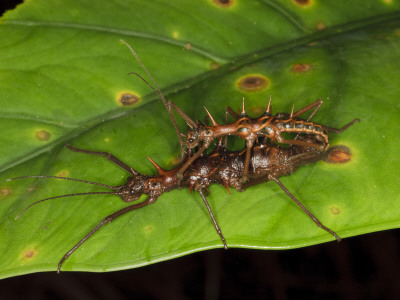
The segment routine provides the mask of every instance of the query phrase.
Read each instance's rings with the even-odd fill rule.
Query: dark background
[[[321,299],[400,299],[400,230],[392,230],[352,238],[348,238],[339,243],[335,242],[301,249],[280,251],[269,251],[238,249],[222,250],[211,250],[132,270],[109,273],[63,273],[59,275],[54,272],[33,274],[0,280],[0,299],[123,299],[127,298],[148,299],[288,299],[296,298]],[[0,16],[6,10],[11,9],[22,1],[0,0]]]

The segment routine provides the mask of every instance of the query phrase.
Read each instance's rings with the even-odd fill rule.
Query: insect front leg
[[[122,209],[110,215],[105,218],[97,225],[80,241],[63,256],[58,265],[57,272],[58,273],[60,273],[63,263],[85,242],[92,236],[104,225],[108,223],[111,223],[112,221],[128,212],[148,205],[153,203],[158,199],[153,197],[148,197],[146,200],[140,203],[129,206]]]
[[[112,154],[107,152],[103,152],[93,151],[76,148],[69,144],[64,145],[71,150],[75,152],[78,152],[97,156],[101,156],[106,157],[106,159],[112,162],[129,173],[135,176],[139,174],[139,173],[129,166],[120,160]]]

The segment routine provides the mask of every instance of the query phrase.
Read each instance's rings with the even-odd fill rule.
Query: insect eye
[[[189,143],[193,143],[194,141],[194,139],[193,138],[189,138],[188,141]]]

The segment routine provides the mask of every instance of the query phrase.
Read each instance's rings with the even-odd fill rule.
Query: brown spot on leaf
[[[264,76],[258,74],[254,74],[252,75],[247,75],[241,78],[237,81],[237,85],[240,90],[249,91],[258,91],[266,88],[269,84],[269,80]]]
[[[213,70],[215,70],[219,68],[221,66],[216,62],[211,62],[210,64],[210,68]]]
[[[43,141],[47,141],[51,138],[51,134],[48,131],[44,130],[38,130],[37,132],[36,130],[35,136],[38,140]]]
[[[10,195],[11,191],[11,189],[7,188],[1,188],[0,191],[1,196],[5,197],[9,195]]]
[[[298,63],[294,65],[293,64],[292,70],[293,72],[298,73],[303,73],[307,72],[311,69],[311,65],[310,64],[302,63]]]
[[[30,259],[28,258],[32,258],[35,254],[36,253],[32,250],[29,250],[24,253],[24,257]]]
[[[148,225],[144,227],[144,231],[145,233],[149,233],[153,231],[154,227],[152,225]]]
[[[303,7],[310,6],[312,4],[312,0],[292,0],[293,3],[299,6]]]
[[[332,206],[330,209],[331,213],[335,215],[341,214],[340,213],[341,211],[339,207],[335,206]]]
[[[191,48],[191,43],[187,43],[185,46],[186,51],[187,50],[190,50]]]
[[[140,99],[137,95],[130,93],[122,93],[119,98],[119,103],[123,106],[127,106],[132,105],[138,102]]]
[[[324,30],[327,28],[326,24],[322,22],[318,22],[316,25],[316,29],[319,31],[323,31]]]
[[[328,149],[327,154],[324,160],[325,162],[332,163],[345,163],[351,160],[351,153],[350,149],[345,146],[341,145],[337,145],[339,146],[333,146]]]
[[[66,176],[70,173],[68,171],[64,170],[60,171],[56,174],[56,176],[61,177],[68,177]]]
[[[224,7],[229,7],[233,5],[234,4],[234,0],[214,0],[214,3],[219,6]]]
[[[30,248],[23,251],[23,258],[26,259],[31,259],[37,255],[37,253],[34,249]]]

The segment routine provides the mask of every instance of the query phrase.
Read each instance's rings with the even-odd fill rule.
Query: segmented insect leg
[[[218,225],[216,220],[214,216],[207,200],[204,194],[203,190],[198,190],[203,200],[203,201],[207,208],[209,214],[216,230],[224,246],[225,251],[227,249],[228,249],[225,239],[219,226]]]
[[[291,115],[291,118],[295,118],[300,115],[308,111],[313,108],[315,108],[314,110],[307,119],[307,122],[311,120],[312,118],[320,108],[323,103],[322,99],[321,98],[317,100],[303,108],[296,112]]]
[[[241,180],[243,183],[247,181],[247,177],[250,163],[251,153],[254,142],[254,140],[247,140],[246,145],[246,153],[245,157],[243,174]]]
[[[65,254],[58,264],[57,273],[60,273],[62,265],[66,259],[70,256],[87,240],[104,225],[107,223],[111,223],[112,221],[128,212],[145,206],[153,203],[158,199],[156,198],[148,197],[146,200],[140,203],[129,206],[122,209],[108,216],[91,230],[88,234],[71,249]]]
[[[360,119],[357,118],[347,124],[341,128],[340,129],[336,129],[331,127],[325,126],[323,126],[323,128],[329,131],[337,133],[341,133],[347,129],[355,123],[358,122],[360,122]]]
[[[286,194],[303,210],[316,224],[319,227],[323,229],[328,232],[335,237],[335,238],[339,243],[342,239],[333,231],[327,227],[322,224],[305,206],[301,204],[299,200],[292,195],[288,190],[281,182],[280,180],[274,177],[268,175],[268,179],[271,180],[275,181]]]
[[[131,167],[126,164],[110,153],[106,152],[102,152],[86,150],[77,148],[74,147],[69,144],[64,145],[69,148],[71,150],[75,152],[78,152],[93,155],[106,157],[106,159],[112,162],[129,173],[135,176],[139,174],[137,172]]]
[[[188,167],[198,158],[202,155],[205,150],[209,147],[209,145],[208,143],[204,143],[198,150],[195,154],[191,156],[179,170],[176,174],[176,176],[179,180],[182,179],[183,175],[183,174]]]
[[[230,115],[234,117],[236,121],[237,120],[238,120],[240,116],[229,106],[227,106],[225,110],[226,112],[226,116]],[[227,116],[226,118],[226,124],[227,122]]]
[[[187,115],[172,101],[170,100],[168,103],[168,105],[174,109],[186,122],[188,126],[192,128],[196,128],[198,127],[196,123]]]

